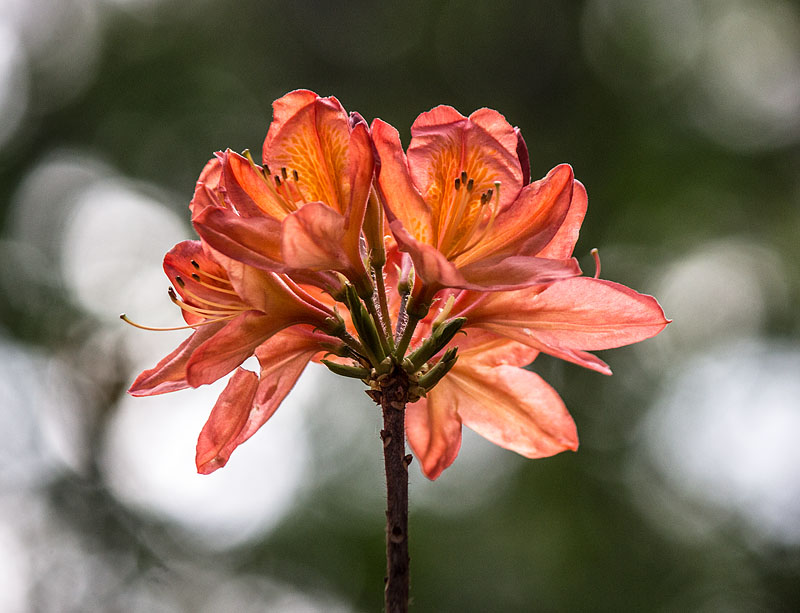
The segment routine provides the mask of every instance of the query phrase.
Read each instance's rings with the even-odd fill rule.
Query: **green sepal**
[[[364,380],[370,376],[370,370],[362,367],[344,365],[324,359],[320,362],[325,365],[330,371],[338,375]]]
[[[403,367],[407,372],[412,373],[416,372],[430,359],[445,347],[459,331],[467,319],[461,316],[448,321],[441,324],[434,329],[430,337],[424,341],[420,347],[407,356],[403,363]]]
[[[423,388],[426,393],[432,389],[451,369],[457,361],[457,347],[452,347],[446,351],[444,355],[440,361],[432,367],[429,371],[419,378],[418,383],[419,387]]]

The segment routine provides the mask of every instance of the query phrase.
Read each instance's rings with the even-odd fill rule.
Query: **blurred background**
[[[346,108],[393,123],[405,140],[417,114],[444,102],[467,114],[483,105],[500,110],[527,138],[535,178],[566,161],[588,188],[591,203],[576,254],[591,275],[590,248],[600,248],[604,276],[657,296],[674,323],[655,340],[603,354],[617,374],[610,378],[542,356],[532,367],[559,391],[579,424],[580,451],[531,462],[466,433],[460,458],[433,484],[411,466],[411,542],[413,611],[792,611],[800,609],[800,174],[800,4],[786,0],[407,1],[403,3],[131,0],[0,0],[0,428],[5,438],[0,485],[0,612],[74,612],[380,611],[382,604],[384,500],[379,414],[358,385],[312,365],[272,421],[211,477],[194,474],[194,443],[220,386],[136,400],[124,393],[136,374],[180,343],[186,332],[148,333],[123,325],[119,312],[155,326],[183,323],[167,296],[160,260],[173,243],[193,237],[187,207],[198,173],[216,149],[260,150],[275,98],[297,87],[337,96]]]

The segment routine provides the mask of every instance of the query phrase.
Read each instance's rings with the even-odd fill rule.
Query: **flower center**
[[[190,262],[195,271],[191,275],[191,279],[189,283],[180,275],[175,275],[174,282],[178,289],[177,294],[173,287],[168,287],[168,293],[170,300],[184,311],[199,320],[184,326],[168,327],[155,327],[139,324],[129,319],[125,313],[121,314],[120,318],[127,323],[137,328],[154,331],[166,331],[196,328],[216,322],[229,320],[249,309],[241,301],[228,280],[203,270],[195,259]],[[229,296],[235,297],[234,302],[221,302],[217,300],[230,300]],[[217,296],[212,291],[222,295]]]
[[[491,187],[478,195],[475,189],[475,180],[462,170],[452,182],[453,190],[444,196],[437,234],[437,248],[451,260],[475,246],[490,230],[496,217],[499,207],[500,181],[495,181]]]

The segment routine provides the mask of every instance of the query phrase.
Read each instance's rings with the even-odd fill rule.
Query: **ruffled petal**
[[[406,432],[409,445],[420,462],[423,474],[433,481],[449,466],[453,463],[459,452],[461,444],[461,422],[455,409],[456,390],[448,385],[448,379],[446,378],[429,393],[427,397],[407,406],[406,411]]]
[[[196,230],[203,240],[216,250],[225,255],[257,268],[270,271],[283,271],[288,269],[282,260],[280,249],[281,223],[276,219],[269,217],[261,217],[243,218],[229,210],[215,207],[208,207],[196,216],[193,223]]]
[[[476,325],[545,352],[610,375],[610,369],[600,360],[585,351],[608,349],[631,344],[654,336],[664,329],[668,322],[659,304],[653,297],[638,293],[620,284],[586,277],[580,277],[556,282],[546,288],[494,294],[477,304],[469,313],[469,325]]]
[[[220,160],[215,156],[204,167],[196,184],[194,195],[189,205],[192,218],[206,208],[210,206],[219,206],[219,198],[215,191],[219,185],[222,174],[222,168]]]
[[[575,277],[581,274],[580,266],[574,258],[560,260],[537,257],[512,256],[497,260],[481,261],[459,268],[460,272],[466,281],[465,285],[457,286],[462,288],[488,291],[511,290]]]
[[[460,267],[488,258],[513,255],[534,256],[551,241],[566,217],[572,199],[573,175],[570,165],[563,164],[550,171],[546,177],[525,187],[513,203],[499,212],[495,222],[479,242],[457,258],[456,262]]]
[[[372,186],[374,170],[374,157],[372,144],[367,127],[363,121],[357,122],[350,135],[348,152],[349,156],[348,172],[350,185],[350,198],[344,217],[346,221],[346,237],[343,245],[351,261],[360,259],[359,252],[360,236],[368,200]]]
[[[252,355],[256,347],[268,338],[285,327],[286,323],[257,311],[246,311],[230,321],[219,331],[195,349],[186,366],[186,380],[193,387],[211,383],[226,375]]]
[[[347,271],[351,265],[343,248],[347,221],[342,215],[323,203],[309,203],[284,219],[282,231],[282,257],[287,266],[291,268],[306,269],[315,271],[332,270],[343,272]]]
[[[349,118],[336,98],[319,98],[309,92],[300,91],[291,93],[273,104],[274,117],[264,144],[263,161],[274,171],[281,168],[299,172],[298,186],[306,202],[324,202],[340,213],[344,213],[346,204],[349,200],[349,180],[347,174],[348,162]]]
[[[210,474],[227,463],[231,453],[236,446],[233,442],[237,439],[249,416],[259,380],[254,372],[239,368],[231,378],[216,403],[198,438],[196,453],[196,463],[198,474]]]
[[[397,130],[383,121],[376,119],[372,125],[372,136],[378,159],[376,171],[378,185],[386,211],[386,215],[389,222],[399,221],[401,227],[416,240],[430,245],[434,241],[430,209],[412,183],[407,161]]]
[[[197,457],[198,471],[207,474],[225,465],[235,449],[250,438],[263,425],[267,422],[293,387],[312,357],[320,351],[320,341],[326,337],[303,328],[291,328],[277,334],[257,348],[255,352],[261,366],[259,376],[239,368],[220,398],[200,436]]]
[[[513,366],[505,365],[490,367],[459,359],[448,376],[460,392],[458,399],[458,414],[464,424],[493,443],[531,458],[547,457],[566,450],[577,450],[578,440],[575,424],[558,394],[536,374]]]
[[[190,387],[186,377],[186,366],[194,351],[223,327],[224,323],[220,322],[203,326],[197,329],[172,352],[160,361],[154,368],[143,371],[135,380],[127,392],[134,396],[145,396],[156,395],[176,391]]]
[[[448,196],[453,194],[453,181],[464,170],[473,181],[475,192],[479,194],[492,187],[495,181],[501,182],[503,189],[500,202],[501,209],[514,200],[522,185],[522,173],[516,151],[518,140],[513,128],[500,113],[489,109],[480,109],[467,118],[450,106],[440,106],[418,116],[411,129],[412,138],[408,150],[408,160],[413,182],[432,209],[442,215],[449,211]]]
[[[555,235],[545,247],[538,253],[539,257],[559,259],[567,258],[572,255],[579,236],[579,232],[587,210],[588,201],[586,189],[579,181],[574,181],[572,197],[567,215]]]
[[[224,174],[224,186],[228,197],[233,205],[240,214],[249,217],[264,215],[280,220],[288,214],[287,203],[280,197],[268,182],[273,180],[272,177],[266,178],[259,167],[255,167],[248,159],[229,150],[225,155]]]

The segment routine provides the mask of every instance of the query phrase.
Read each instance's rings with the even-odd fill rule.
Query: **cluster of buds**
[[[406,412],[407,439],[428,478],[436,478],[458,455],[462,423],[500,445],[532,458],[577,448],[576,428],[559,395],[535,374],[524,369],[542,351],[610,375],[609,367],[589,351],[633,343],[657,334],[667,323],[657,301],[626,287],[582,274],[572,254],[586,209],[586,193],[568,165],[557,166],[543,178],[531,183],[528,151],[521,134],[496,111],[481,109],[467,117],[443,105],[419,116],[411,128],[412,142],[404,152],[396,129],[376,118],[370,126],[358,113],[347,114],[336,99],[296,90],[276,101],[259,166],[249,153],[219,152],[203,169],[190,204],[192,223],[201,239],[181,242],[165,256],[164,269],[171,282],[170,299],[180,307],[191,336],[153,368],[141,373],[129,390],[136,396],[154,395],[210,383],[233,372],[199,437],[196,460],[199,472],[208,473],[226,464],[232,452],[270,418],[310,361],[322,363],[334,373],[363,381],[374,401]],[[240,366],[251,355],[259,359],[259,373]]]

